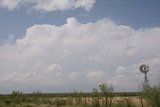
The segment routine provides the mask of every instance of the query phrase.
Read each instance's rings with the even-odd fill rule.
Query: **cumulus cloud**
[[[87,77],[93,80],[96,79],[100,79],[106,74],[101,71],[93,71],[88,73],[87,72]]]
[[[26,31],[25,37],[20,39],[16,39],[16,43],[12,44],[6,43],[0,46],[0,69],[1,67],[0,76],[0,83],[3,88],[7,91],[4,87],[10,86],[14,81],[17,87],[21,84],[26,84],[27,88],[27,90],[25,86],[17,88],[30,91],[34,91],[38,88],[44,90],[45,87],[49,87],[50,91],[53,89],[61,89],[64,91],[75,89],[82,89],[87,90],[96,87],[99,83],[104,82],[113,83],[117,90],[124,90],[133,91],[137,89],[138,85],[143,79],[143,75],[139,71],[139,66],[142,62],[141,61],[143,58],[144,62],[149,65],[151,69],[150,73],[149,73],[151,81],[157,76],[160,75],[159,70],[160,60],[159,56],[160,52],[159,44],[160,46],[160,38],[159,34],[160,32],[160,28],[152,28],[135,30],[128,26],[119,25],[112,21],[108,19],[103,19],[98,21],[94,23],[89,23],[83,24],[79,22],[76,18],[70,17],[72,18],[68,18],[65,24],[60,26],[50,25],[44,24],[40,25],[36,25],[29,27]],[[127,87],[132,87],[130,89]]]
[[[61,66],[56,64],[51,64],[53,65],[49,65],[47,68],[47,71],[53,71],[53,72],[61,69]]]
[[[86,11],[90,11],[93,6],[95,2],[95,0],[33,0],[35,1],[31,0],[13,0],[15,1],[11,0],[0,0],[0,6],[8,9],[9,10],[13,10],[18,7],[20,7],[26,5],[31,6],[31,8],[39,11],[45,11],[47,12],[59,10],[65,10],[78,8],[82,8],[86,10]]]
[[[138,54],[138,48],[134,46],[127,46],[125,52],[126,50],[125,55],[125,56],[130,57],[134,56]]]
[[[22,0],[13,0],[15,1],[11,0],[0,0],[0,6],[3,7],[7,8],[8,10],[12,10],[16,7],[18,6],[21,1]]]

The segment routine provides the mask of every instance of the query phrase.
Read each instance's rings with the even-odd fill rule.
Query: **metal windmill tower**
[[[145,89],[149,87],[149,81],[147,77],[147,73],[149,72],[149,66],[145,64],[142,64],[139,69],[140,69],[140,72],[144,73],[145,77],[144,75],[144,79],[143,88]]]

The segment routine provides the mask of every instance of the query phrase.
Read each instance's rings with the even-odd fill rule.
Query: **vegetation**
[[[92,93],[84,93],[77,91],[72,92],[74,93],[48,93],[34,92],[30,94],[25,94],[22,92],[18,91],[14,91],[10,94],[6,95],[0,95],[0,107],[160,107],[160,84],[156,85],[152,87],[149,87],[146,89],[141,90],[141,92],[114,92],[114,89],[112,85],[110,84],[103,83],[99,85],[98,89],[94,88]],[[139,99],[140,97],[141,101]]]
[[[111,107],[112,106],[112,102],[114,97],[113,89],[114,89],[111,83],[110,85],[103,83],[99,85],[100,91],[102,95],[103,97],[104,95],[104,101],[105,99],[104,103],[105,101],[105,107]]]
[[[147,102],[151,104],[152,107],[160,107],[160,80],[157,85],[153,86],[145,87],[143,87],[142,95],[142,99],[143,97]]]

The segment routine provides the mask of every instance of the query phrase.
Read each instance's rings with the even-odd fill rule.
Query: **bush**
[[[94,88],[93,91],[92,101],[93,107],[100,107],[100,95],[97,89]]]
[[[16,104],[21,104],[22,102],[23,96],[22,92],[18,91],[13,91],[10,97],[11,101]]]
[[[6,99],[5,102],[6,105],[12,104],[11,103],[10,99]]]
[[[103,83],[99,85],[100,92],[102,95],[102,97],[103,95],[105,99],[104,103],[105,101],[105,106],[107,107],[111,107],[112,106],[112,102],[114,97],[114,92],[113,94],[114,88],[111,83],[110,85],[108,84]]]
[[[160,107],[160,85],[155,85],[157,86],[150,87],[145,90],[144,91],[142,97],[143,95],[143,99],[144,97],[152,106],[153,107]]]

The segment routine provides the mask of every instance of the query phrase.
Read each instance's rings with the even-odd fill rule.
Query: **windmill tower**
[[[141,74],[142,73],[144,73],[145,77],[144,75],[144,83],[142,84],[144,89],[145,89],[149,87],[149,81],[147,77],[147,73],[149,72],[149,66],[145,64],[142,64],[139,69],[140,69]]]

